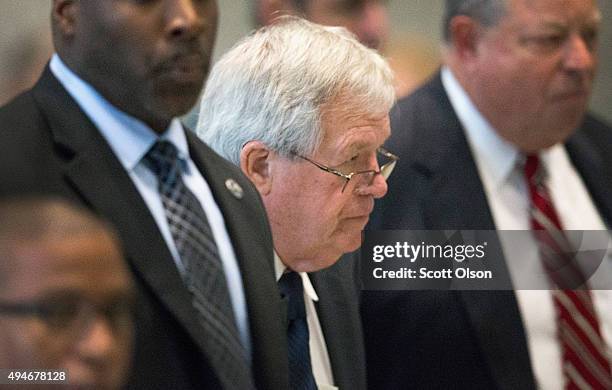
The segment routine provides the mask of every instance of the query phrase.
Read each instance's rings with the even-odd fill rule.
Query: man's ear
[[[449,31],[450,35],[450,42],[454,52],[463,61],[468,61],[477,56],[477,47],[482,34],[484,30],[481,25],[477,21],[470,17],[465,15],[459,15],[452,18],[450,22],[450,27]]]
[[[77,13],[77,9],[79,6],[79,0],[53,0],[52,11],[52,23],[55,29],[64,37],[73,37],[76,27]]]
[[[240,155],[240,167],[242,171],[251,181],[255,185],[261,196],[267,195],[271,190],[272,180],[270,160],[274,155],[265,144],[259,141],[250,141],[243,146]]]

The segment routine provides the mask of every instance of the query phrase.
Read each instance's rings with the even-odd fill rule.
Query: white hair
[[[242,40],[220,59],[212,69],[202,98],[196,133],[221,155],[238,165],[242,147],[251,140],[259,140],[281,155],[292,159],[292,154],[311,155],[317,148],[323,136],[321,126],[321,108],[325,104],[341,97],[349,97],[349,103],[365,114],[388,113],[395,100],[392,72],[387,63],[377,52],[359,43],[353,35],[343,28],[321,26],[297,17],[286,16],[281,18],[273,25],[261,28]]]

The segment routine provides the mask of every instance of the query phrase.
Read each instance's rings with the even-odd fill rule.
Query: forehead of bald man
[[[13,198],[0,200],[0,239],[24,239],[31,240],[47,238],[57,238],[106,230],[110,232],[112,228],[89,211],[58,198],[46,198],[28,197],[26,198]]]
[[[0,268],[4,268],[0,274],[0,284],[6,281],[9,273],[17,267],[14,262],[20,253],[47,248],[51,249],[55,246],[87,240],[97,240],[113,253],[108,253],[109,257],[122,258],[118,238],[111,227],[93,214],[64,200],[33,198],[7,199],[0,200],[0,264]]]

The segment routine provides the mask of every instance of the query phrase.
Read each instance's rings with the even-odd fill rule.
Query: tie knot
[[[289,322],[290,321],[297,319],[306,317],[303,292],[303,286],[301,276],[297,273],[292,271],[283,274],[278,283],[281,294],[288,299],[288,309],[287,314]]]
[[[160,178],[164,181],[167,179],[171,172],[180,172],[180,168],[177,149],[170,141],[160,140],[155,143],[147,153],[145,157],[145,162],[156,176]]]
[[[525,177],[530,184],[535,185],[539,185],[542,183],[544,172],[539,156],[534,154],[531,154],[526,156],[524,168]]]

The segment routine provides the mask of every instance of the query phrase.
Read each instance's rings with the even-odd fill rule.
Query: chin
[[[317,260],[315,265],[316,270],[320,270],[328,268],[332,266],[346,253],[352,252],[355,249],[350,249],[346,243],[342,242],[343,243],[338,242],[335,244],[341,244],[328,247]]]
[[[173,118],[187,114],[195,105],[201,91],[200,87],[195,85],[188,85],[188,86],[176,88],[171,90],[158,90],[156,95],[151,102],[151,106],[155,114],[166,117]]]
[[[360,248],[362,243],[362,239],[361,230],[350,234],[345,237],[343,245],[341,247],[341,255],[352,252]]]
[[[169,97],[163,102],[164,106],[160,109],[165,111],[167,117],[174,118],[182,116],[186,114],[195,106],[197,99],[188,98],[177,96],[172,96],[174,97]]]

